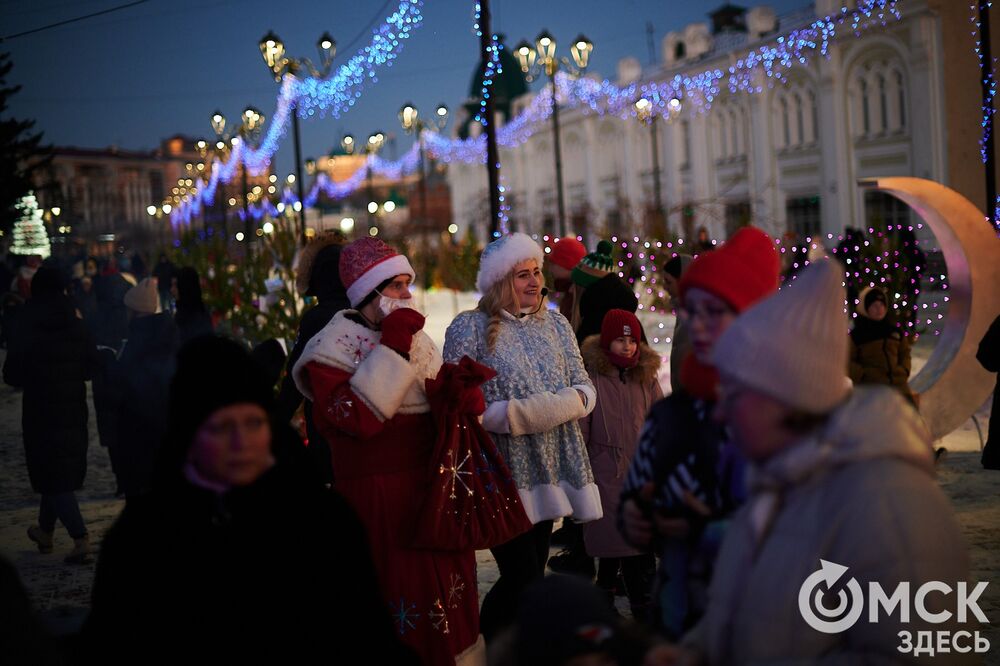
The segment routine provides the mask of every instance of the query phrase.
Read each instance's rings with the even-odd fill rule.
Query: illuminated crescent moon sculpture
[[[979,342],[994,319],[1000,312],[1000,240],[981,211],[966,198],[953,190],[930,180],[910,177],[859,179],[858,184],[863,188],[883,191],[894,196],[910,206],[932,230],[941,248],[948,270],[949,306],[941,336],[925,366],[910,382],[911,389],[920,395],[920,412],[936,440],[962,425],[984,403],[995,385],[995,376],[982,368],[975,357]]]

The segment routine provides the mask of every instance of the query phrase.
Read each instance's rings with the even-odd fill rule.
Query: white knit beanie
[[[851,383],[846,375],[849,353],[843,270],[835,260],[824,259],[809,265],[791,284],[785,285],[778,293],[758,303],[740,315],[719,338],[713,352],[713,363],[721,375],[766,394],[789,406],[814,414],[825,414],[844,400],[851,390]]]
[[[129,289],[124,296],[124,304],[129,308],[140,314],[155,314],[160,312],[159,296],[158,292],[157,281],[155,278],[144,278],[141,282]]]
[[[544,260],[544,253],[541,247],[527,235],[518,231],[501,237],[487,245],[480,258],[480,265],[476,282],[477,289],[481,293],[485,293],[491,286],[504,277],[518,264],[529,259],[536,259],[540,270],[543,266]]]

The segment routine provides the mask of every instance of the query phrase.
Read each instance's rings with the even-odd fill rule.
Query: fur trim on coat
[[[581,346],[581,353],[586,369],[590,372],[605,375],[617,376],[619,369],[611,363],[604,351],[600,346],[600,334],[587,337]],[[646,384],[654,380],[662,363],[662,357],[645,343],[639,343],[639,352],[640,356],[638,365],[627,372],[630,381]]]

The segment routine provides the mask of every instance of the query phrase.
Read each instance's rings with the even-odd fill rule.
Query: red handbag
[[[458,364],[445,363],[435,378],[426,380],[426,391],[437,430],[437,437],[429,471],[429,489],[420,512],[413,546],[448,550],[485,549],[502,544],[531,528],[510,472],[489,434],[483,429],[478,417],[486,410],[481,385],[497,375],[495,371],[464,356]]]

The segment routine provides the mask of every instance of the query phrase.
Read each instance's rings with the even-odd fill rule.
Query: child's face
[[[621,336],[614,339],[610,344],[610,351],[615,354],[627,358],[632,357],[636,352],[638,348],[636,340],[631,336]]]

